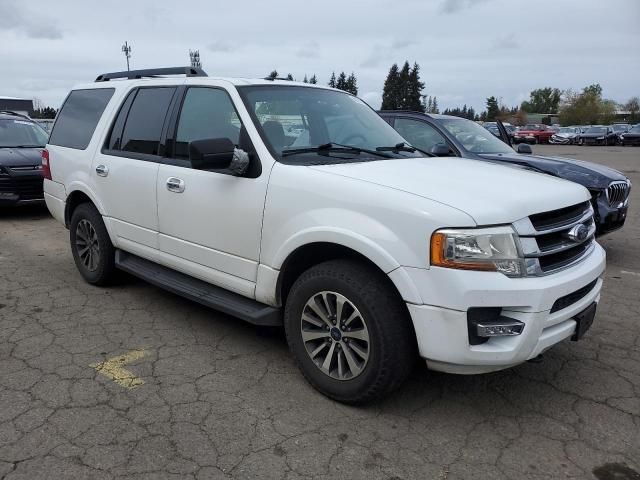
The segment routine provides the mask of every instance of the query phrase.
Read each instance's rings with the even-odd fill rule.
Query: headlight
[[[601,136],[596,138],[599,140],[604,140],[605,137],[603,136]]]
[[[432,235],[430,256],[431,265],[448,268],[483,271],[496,271],[511,277],[518,277],[523,276],[525,271],[524,262],[519,253],[518,242],[515,232],[510,226],[476,229],[446,229],[437,231]]]

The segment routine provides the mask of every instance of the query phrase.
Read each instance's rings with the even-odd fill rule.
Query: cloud
[[[304,58],[319,58],[320,56],[319,49],[321,48],[317,42],[313,41],[314,42],[309,42],[296,51],[295,54],[297,57]]]
[[[24,11],[19,9],[16,4],[8,2],[10,0],[0,0],[0,30],[14,30],[24,34],[29,38],[40,39],[61,39],[63,35],[61,30],[49,20],[36,13]]]
[[[396,50],[399,49],[403,49],[416,44],[417,42],[413,40],[405,39],[396,39],[398,40],[394,40],[391,44],[391,48]]]
[[[501,50],[512,50],[520,48],[520,44],[515,34],[512,32],[497,38],[493,43],[493,48]]]
[[[449,14],[455,13],[472,7],[485,2],[489,0],[443,0],[439,7],[439,11],[442,13]]]
[[[227,53],[232,51],[234,47],[230,43],[220,40],[215,40],[206,47],[211,51],[216,52]],[[239,48],[239,45],[236,45],[235,48]]]

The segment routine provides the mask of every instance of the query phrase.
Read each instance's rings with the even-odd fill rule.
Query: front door
[[[157,184],[159,231],[159,242],[162,263],[175,269],[253,298],[258,264],[263,212],[268,178],[266,174],[260,175],[259,160],[253,149],[228,92],[222,88],[210,87],[188,87],[178,117],[175,132],[167,134],[175,139],[172,150],[159,169]],[[192,170],[189,158],[189,143],[193,140],[227,138],[250,153],[252,165],[244,176],[235,176],[223,171]]]

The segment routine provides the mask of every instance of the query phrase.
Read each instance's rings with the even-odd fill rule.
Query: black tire
[[[375,269],[357,261],[344,259],[328,261],[313,267],[302,274],[292,286],[285,305],[284,322],[287,342],[297,364],[304,376],[312,386],[325,395],[340,402],[350,404],[364,404],[378,399],[397,389],[406,379],[412,370],[417,353],[415,334],[406,306],[387,277]],[[312,359],[302,338],[302,315],[308,302],[321,292],[334,292],[343,296],[357,308],[367,329],[369,337],[368,350],[368,360],[358,375],[348,379],[337,379],[324,372]],[[344,359],[347,353],[336,347],[338,357],[342,354]],[[343,341],[348,342],[348,333],[345,329]],[[348,343],[342,348],[347,349]]]
[[[115,262],[115,249],[110,239],[101,215],[93,204],[87,203],[82,203],[73,212],[70,225],[70,244],[75,263],[80,273],[87,282],[94,285],[108,285],[114,278],[116,273]],[[80,230],[89,225],[95,233],[95,239],[92,244],[93,248],[92,252],[98,252],[97,257],[87,266],[86,256],[81,258],[82,248],[77,244],[83,242],[82,238],[83,234],[79,232],[79,226],[82,222]]]

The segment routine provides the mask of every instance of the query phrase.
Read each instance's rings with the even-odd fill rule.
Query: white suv
[[[433,369],[457,373],[480,373],[506,368],[534,358],[553,345],[567,338],[579,339],[591,325],[600,294],[606,254],[595,241],[589,192],[579,185],[531,171],[457,158],[431,158],[417,152],[362,100],[338,90],[286,81],[211,78],[198,69],[174,68],[100,75],[96,82],[73,89],[61,109],[42,159],[46,202],[53,216],[69,228],[71,248],[78,269],[87,282],[101,286],[112,280],[116,269],[124,270],[171,291],[253,323],[263,325],[283,325],[291,351],[307,380],[322,393],[345,403],[363,403],[390,392],[406,378],[417,354]],[[181,72],[185,77],[160,77]]]

